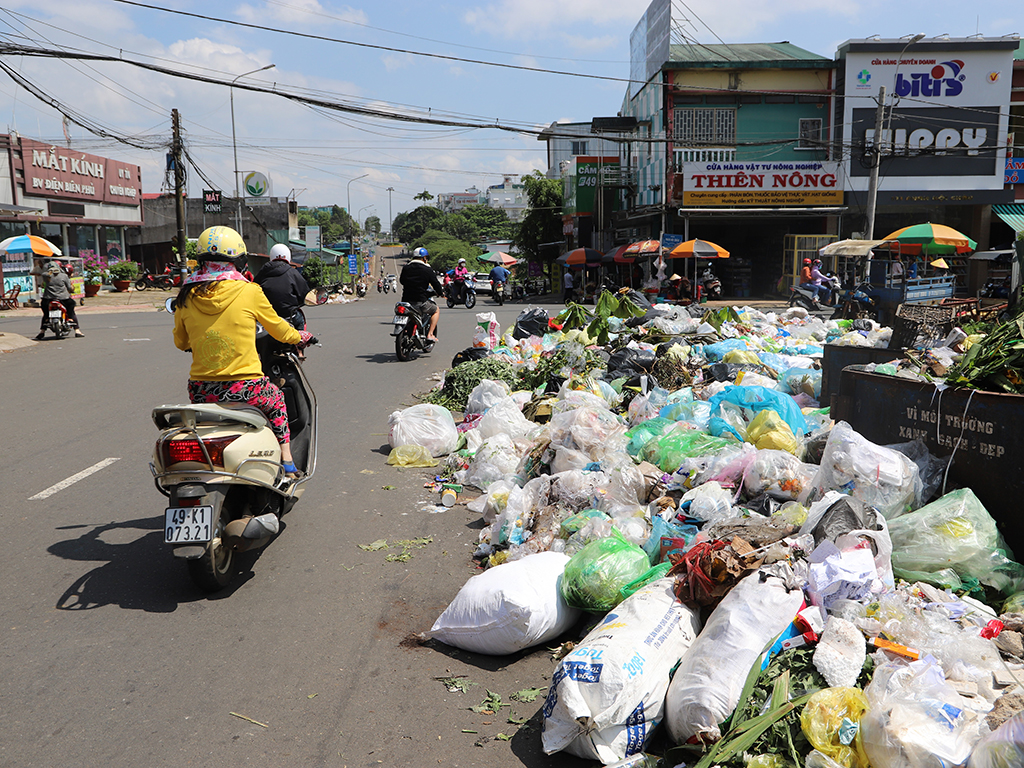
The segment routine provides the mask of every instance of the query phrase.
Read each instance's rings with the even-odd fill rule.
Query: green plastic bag
[[[623,586],[620,590],[620,597],[624,600],[648,584],[660,578],[664,578],[673,566],[670,562],[656,564],[636,579]]]
[[[577,532],[593,519],[606,520],[611,520],[610,516],[606,513],[597,509],[586,509],[565,519],[560,526],[560,537],[567,539],[573,534]]]
[[[685,459],[713,454],[734,443],[733,441],[713,436],[698,430],[675,429],[645,443],[640,453],[641,459],[657,465],[663,472],[674,473],[682,465]]]
[[[643,422],[627,431],[625,435],[628,440],[627,451],[631,456],[637,456],[648,441],[658,436],[675,422],[671,419],[658,416]]]
[[[627,541],[617,529],[613,529],[611,536],[591,542],[573,556],[567,564],[559,584],[561,595],[570,606],[588,611],[604,613],[612,609],[622,600],[621,589],[647,572],[650,567],[648,556],[640,547]]]

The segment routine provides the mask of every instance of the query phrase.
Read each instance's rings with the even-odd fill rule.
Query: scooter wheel
[[[395,337],[395,344],[396,356],[398,360],[404,362],[412,358],[413,341],[411,335],[408,331],[404,331]]]
[[[136,290],[145,290],[147,287],[147,283],[145,279],[140,279],[136,280],[134,285]]]
[[[229,513],[229,506],[226,504],[221,507],[220,514],[215,524],[212,540],[208,543],[202,557],[187,561],[189,574],[194,583],[203,591],[210,593],[222,590],[234,579],[238,565],[237,557],[234,550],[224,544],[224,528],[230,520]]]
[[[447,300],[447,307],[450,309],[454,308],[455,304],[455,302],[450,296]]]
[[[470,294],[466,296],[465,304],[466,308],[471,309],[475,307],[476,303],[476,298],[475,294]]]

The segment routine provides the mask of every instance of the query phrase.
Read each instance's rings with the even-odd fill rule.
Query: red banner
[[[21,144],[26,196],[38,196],[135,206],[141,205],[141,170],[139,166],[22,138]]]

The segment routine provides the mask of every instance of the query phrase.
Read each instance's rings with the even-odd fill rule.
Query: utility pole
[[[387,190],[389,194],[389,227],[388,232],[390,242],[394,242],[393,227],[392,204],[392,194],[395,188],[391,187],[388,187]]]
[[[867,222],[864,236],[866,240],[873,240],[879,176],[879,169],[881,158],[882,130],[886,88],[882,85],[879,90],[875,119],[874,138],[871,149],[871,162],[867,200]]]
[[[171,150],[173,162],[175,196],[176,236],[178,247],[177,259],[179,264],[179,268],[183,275],[187,269],[185,222],[185,178],[182,147],[180,132],[180,117],[177,109],[172,109],[172,145]]]

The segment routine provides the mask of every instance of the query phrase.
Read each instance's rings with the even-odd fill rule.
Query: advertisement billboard
[[[632,31],[630,37],[630,77],[629,92],[631,98],[636,95],[646,82],[652,78],[669,58],[671,27],[671,0],[652,0],[646,11]]]
[[[593,215],[595,211],[599,178],[603,170],[609,168],[619,169],[620,159],[616,156],[578,156],[573,158],[564,185],[565,201],[564,210],[567,215]]]
[[[25,195],[135,206],[141,205],[141,170],[139,166],[22,138],[20,142],[24,175]]]
[[[1008,129],[1008,111],[1014,51],[1019,41],[1006,39],[966,38],[922,41],[909,44],[907,40],[850,40],[839,48],[844,59],[843,141],[848,189],[859,192],[867,190],[870,171],[869,155],[876,142],[875,127],[879,87],[884,85],[886,93],[881,137],[880,192],[980,190],[1002,190],[1004,180],[1005,140]]]
[[[694,207],[725,206],[776,206],[841,205],[845,199],[838,161],[777,162],[745,161],[724,163],[683,163],[681,173],[683,180],[683,205]]]

